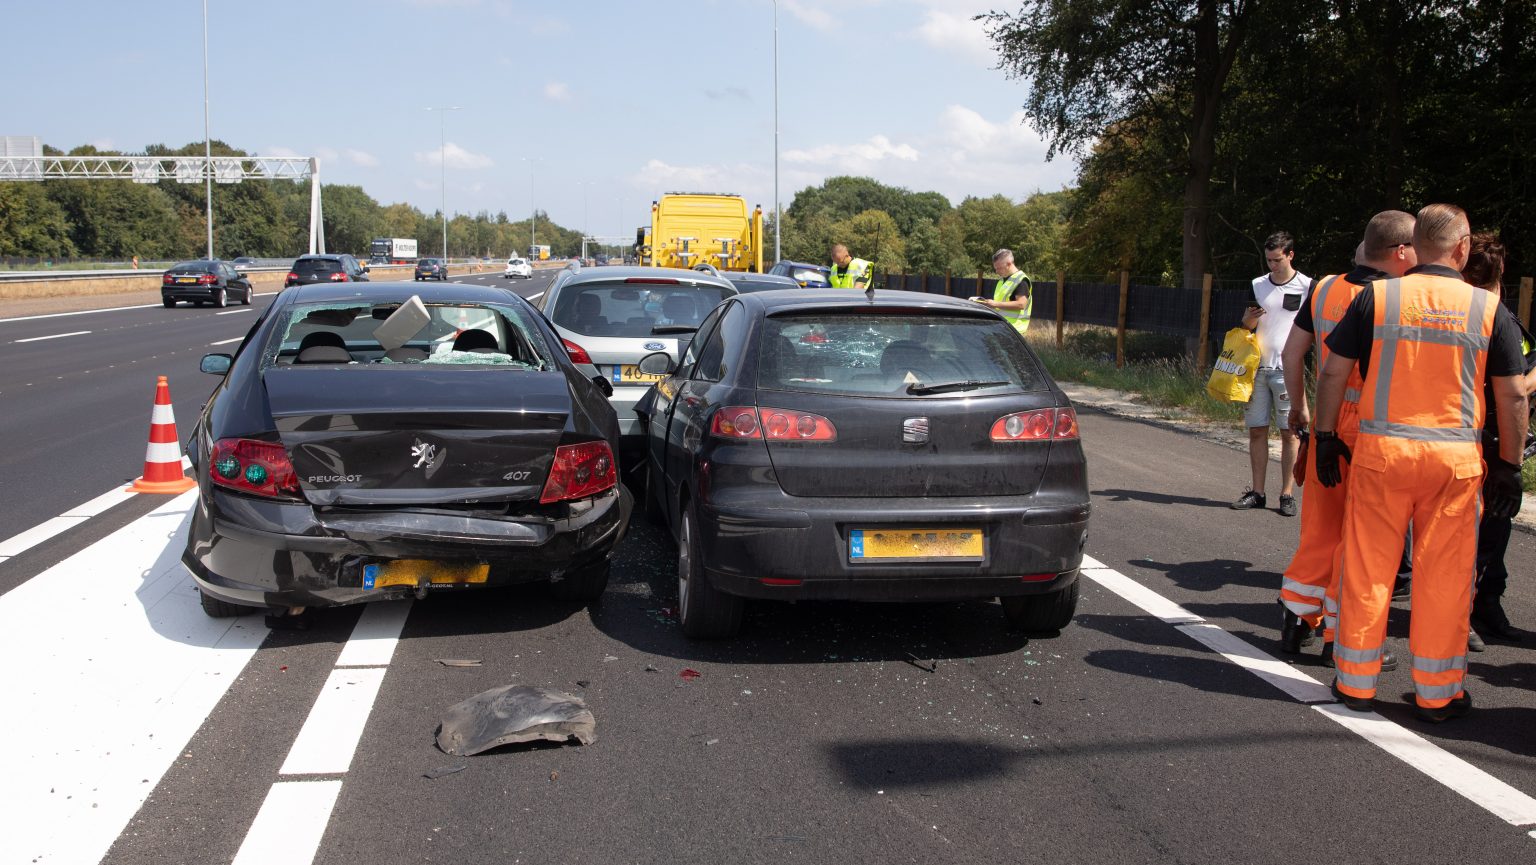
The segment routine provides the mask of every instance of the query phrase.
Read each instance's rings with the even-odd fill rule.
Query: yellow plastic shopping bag
[[[1253,392],[1256,371],[1260,358],[1260,352],[1255,334],[1246,328],[1237,327],[1227,331],[1221,354],[1207,384],[1207,392],[1213,399],[1239,403],[1249,402]]]

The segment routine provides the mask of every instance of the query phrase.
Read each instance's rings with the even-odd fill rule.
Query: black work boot
[[[1472,652],[1484,652],[1487,648],[1486,644],[1475,629],[1469,628],[1467,648]]]
[[[1373,711],[1373,701],[1369,698],[1362,698],[1344,694],[1339,688],[1337,679],[1331,684],[1331,691],[1336,700],[1352,710],[1362,712],[1368,712]]]
[[[1281,602],[1282,612],[1281,647],[1283,651],[1292,654],[1298,654],[1303,647],[1309,646],[1315,642],[1312,626],[1291,611]]]
[[[1250,489],[1231,504],[1231,508],[1237,510],[1264,509],[1266,505],[1266,498],[1265,494],[1256,492]]]
[[[1519,642],[1523,639],[1523,632],[1512,626],[1502,608],[1500,599],[1495,597],[1486,600],[1478,599],[1474,601],[1471,615],[1472,625],[1481,633],[1507,640]]]
[[[1438,708],[1428,708],[1415,704],[1416,715],[1419,719],[1429,723],[1438,723],[1467,715],[1472,706],[1470,694],[1464,690],[1461,696],[1454,699],[1446,705]]]

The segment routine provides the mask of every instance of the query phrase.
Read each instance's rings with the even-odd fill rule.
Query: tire
[[[259,612],[260,608],[247,606],[228,602],[215,597],[200,588],[199,590],[201,607],[206,615],[211,618],[226,618],[237,617]]]
[[[739,631],[743,615],[744,602],[742,598],[721,592],[710,584],[703,565],[700,545],[698,541],[694,506],[690,503],[684,511],[679,531],[678,549],[679,619],[683,634],[692,639],[722,639],[734,637]]]
[[[1006,620],[1011,628],[1029,632],[1043,632],[1058,631],[1070,624],[1075,614],[1079,597],[1080,579],[1066,588],[1040,595],[1009,596],[1000,598]]]
[[[165,308],[174,308],[177,304],[176,300],[169,298],[162,298],[162,303]]]
[[[561,601],[591,603],[600,599],[609,583],[610,563],[606,560],[601,563],[568,573],[561,580],[552,582],[550,586],[552,596]]]
[[[225,308],[227,305],[227,290],[224,288],[218,288],[213,294],[212,303],[215,308]]]
[[[247,287],[243,297],[243,305],[250,306],[252,302],[254,291],[253,287]]]

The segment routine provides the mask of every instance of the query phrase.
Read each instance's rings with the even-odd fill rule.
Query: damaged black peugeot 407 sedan
[[[234,356],[207,355],[201,368],[224,376],[201,414],[188,447],[200,489],[183,561],[194,576],[209,616],[238,615],[259,607],[278,611],[424,595],[428,592],[551,579],[557,597],[584,601],[598,597],[607,584],[609,555],[625,531],[632,502],[616,477],[617,422],[602,383],[581,376],[546,321],[524,300],[505,289],[453,284],[427,288],[404,284],[358,287],[320,284],[286,290],[253,327]]]

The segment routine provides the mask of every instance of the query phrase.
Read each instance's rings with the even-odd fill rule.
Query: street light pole
[[[531,211],[530,224],[530,257],[535,256],[537,211],[535,200],[535,163],[540,160],[536,157],[519,157],[523,161],[528,162],[530,170],[530,207]]]
[[[442,231],[442,255],[444,267],[448,259],[448,219],[446,205],[446,115],[449,111],[460,110],[459,106],[436,108],[428,106],[425,110],[439,112],[440,121],[440,180]]]
[[[774,81],[773,90],[774,112],[774,189],[775,235],[774,260],[776,264],[781,259],[781,234],[782,212],[779,193],[779,152],[780,144],[778,87],[779,83],[778,63],[779,65],[777,0],[775,0],[773,12],[773,65]]]
[[[203,0],[202,6],[203,16],[203,73],[204,95],[205,151],[206,226],[207,258],[211,261],[214,257],[213,236],[213,211],[212,206],[213,166],[211,160],[211,146],[209,112],[208,43],[208,23],[207,0]]]

